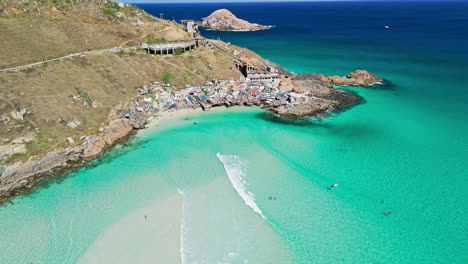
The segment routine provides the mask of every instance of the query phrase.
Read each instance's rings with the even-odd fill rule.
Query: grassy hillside
[[[132,6],[120,8],[117,3],[109,3],[102,1],[76,1],[69,0],[33,1],[25,0],[21,1],[4,0],[0,2],[0,44],[0,68],[7,68],[59,57],[73,53],[117,47],[138,45],[146,36],[151,35],[156,38],[167,41],[189,39],[189,35],[183,31],[182,26],[166,20],[160,20],[151,16],[140,9]]]
[[[112,110],[116,106],[125,104],[137,96],[136,88],[141,87],[155,81],[160,81],[164,76],[169,77],[172,84],[180,87],[186,84],[201,84],[207,79],[215,78],[239,80],[240,74],[232,65],[231,58],[216,51],[201,48],[178,56],[160,56],[148,55],[143,51],[139,51],[131,57],[128,53],[118,53],[95,55],[75,58],[20,72],[0,74],[0,82],[3,86],[0,90],[0,115],[6,116],[9,120],[0,127],[0,142],[10,142],[15,138],[33,133],[39,128],[37,135],[37,140],[27,144],[28,153],[14,158],[24,158],[32,154],[42,154],[54,148],[68,146],[66,137],[72,137],[76,143],[80,143],[80,136],[97,133],[99,128],[105,125]],[[9,118],[9,112],[27,109],[28,113],[22,121]],[[96,108],[84,105],[84,101],[89,99],[96,102]],[[73,121],[77,121],[81,124],[73,129],[66,125]],[[80,93],[86,95],[80,97]]]
[[[19,152],[2,162],[7,163],[26,159],[32,155],[39,156],[55,148],[70,146],[66,137],[70,137],[79,145],[81,136],[99,133],[99,129],[108,123],[115,108],[125,105],[137,97],[137,89],[152,82],[164,80],[179,88],[188,84],[201,84],[213,78],[238,80],[243,77],[232,62],[233,56],[242,57],[253,64],[261,64],[263,59],[251,51],[220,42],[215,42],[226,51],[201,48],[177,55],[149,55],[143,50],[95,55],[90,55],[47,64],[41,67],[27,69],[20,72],[0,73],[0,150],[12,146],[26,148],[26,153]],[[155,42],[191,39],[180,24],[152,17],[139,8],[108,1],[92,0],[0,0],[0,68],[12,67],[50,59],[84,51],[138,45],[143,41]],[[19,113],[25,113],[24,118],[19,118]],[[70,123],[75,124],[75,128],[70,128]]]

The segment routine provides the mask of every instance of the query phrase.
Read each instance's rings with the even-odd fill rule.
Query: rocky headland
[[[130,136],[135,130],[143,128],[149,118],[150,112],[146,112],[135,115],[128,119],[124,118],[120,118],[110,121],[108,125],[100,129],[102,131],[99,135],[83,136],[79,139],[84,142],[80,145],[76,145],[73,139],[69,137],[67,139],[68,143],[73,146],[65,148],[61,148],[51,151],[40,157],[31,156],[28,160],[15,162],[10,164],[0,165],[0,203],[11,197],[29,190],[38,181],[42,178],[46,177],[59,175],[66,170],[80,167],[84,162],[98,157],[104,153],[108,148]],[[133,111],[128,108],[127,111]]]
[[[376,75],[364,70],[358,70],[347,75],[349,77],[330,76],[326,76],[322,74],[302,74],[296,75],[290,78],[283,78],[279,85],[281,91],[288,92],[293,92],[294,99],[300,102],[292,105],[282,104],[272,107],[269,109],[281,117],[293,119],[295,118],[314,117],[322,115],[328,112],[338,111],[358,104],[362,102],[363,98],[353,93],[339,89],[334,88],[334,85],[339,86],[361,86],[366,87],[384,82],[381,78]]]
[[[271,28],[271,26],[267,26],[249,22],[245,20],[237,18],[233,13],[226,9],[219,9],[207,17],[202,19],[202,21],[198,23],[199,26],[221,31],[252,31],[263,30]]]
[[[192,51],[178,54],[152,54],[139,43],[163,43],[190,38],[182,25],[155,18],[133,6],[106,0],[69,2],[64,0],[40,3],[35,1],[3,0],[0,4],[0,26],[7,37],[0,39],[0,44],[9,48],[0,53],[0,134],[0,201],[27,191],[42,178],[56,176],[70,169],[80,167],[85,161],[97,158],[113,145],[124,140],[163,112],[184,109],[208,110],[212,107],[242,105],[247,106],[258,105],[282,118],[300,118],[317,116],[358,104],[363,100],[360,96],[338,89],[333,86],[367,86],[383,82],[381,78],[366,71],[358,70],[345,77],[310,74],[295,75],[273,62],[268,61],[250,50],[219,41],[202,39]],[[237,30],[258,30],[266,27],[232,19],[226,24],[214,24],[218,29]],[[49,58],[60,58],[65,52],[79,55],[49,62]],[[9,72],[4,69],[13,66],[20,69]],[[87,51],[105,49],[105,52],[83,53]],[[56,42],[49,43],[49,35],[55,36]],[[40,66],[28,67],[30,62],[35,62]],[[26,54],[22,49],[38,51]],[[47,31],[37,30],[46,27]]]

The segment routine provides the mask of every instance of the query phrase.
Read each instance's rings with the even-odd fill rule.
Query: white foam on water
[[[182,211],[181,219],[180,234],[180,252],[181,264],[185,264],[186,262],[184,246],[185,242],[185,235],[186,231],[185,220],[185,195],[183,191],[178,188],[176,188],[179,193],[183,196]]]
[[[258,206],[255,201],[255,195],[247,189],[248,185],[246,181],[246,176],[245,172],[247,162],[234,155],[224,155],[217,153],[218,159],[223,163],[225,170],[232,185],[247,206],[251,207],[253,211],[259,215],[264,219],[266,219],[261,210]]]

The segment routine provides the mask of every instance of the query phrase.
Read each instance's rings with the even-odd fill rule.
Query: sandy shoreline
[[[180,238],[183,200],[183,196],[175,192],[173,194],[156,200],[136,210],[125,215],[115,223],[104,230],[100,234],[89,246],[78,262],[79,263],[152,263],[156,260],[162,263],[181,263],[181,256],[180,252],[181,244]]]
[[[39,165],[12,164],[13,168],[9,169],[13,171],[18,170],[26,171],[35,170],[38,172],[30,172],[24,177],[15,173],[15,177],[22,180],[19,184],[6,186],[3,190],[0,184],[0,204],[15,196],[22,194],[27,194],[36,184],[40,179],[48,177],[54,177],[62,175],[72,170],[82,167],[84,160],[97,159],[116,144],[126,141],[129,137],[135,133],[142,133],[149,130],[147,128],[155,127],[165,121],[181,118],[188,117],[206,112],[208,113],[228,111],[233,111],[248,108],[244,106],[235,106],[229,107],[222,106],[213,108],[208,111],[204,111],[200,108],[194,108],[172,109],[160,112],[146,118],[145,121],[146,125],[138,129],[133,129],[120,135],[113,135],[115,138],[113,142],[100,148],[98,153],[91,158],[83,157],[82,153],[73,156],[75,149],[70,148],[57,150],[48,153],[56,155],[51,161],[47,160],[47,155],[38,161]],[[103,137],[107,135],[103,133],[94,137]],[[42,168],[42,163],[46,164],[48,168]],[[3,167],[4,171],[8,171],[8,167]],[[13,166],[21,166],[18,168]],[[0,171],[2,168],[0,165]]]
[[[208,111],[204,111],[200,108],[194,108],[196,109],[189,108],[177,109],[160,112],[154,117],[149,119],[148,124],[144,127],[149,128],[159,125],[163,121],[175,119],[188,117],[202,113],[208,113],[219,112],[230,111],[247,108],[247,106],[233,106],[229,107],[222,106],[218,107],[212,108]]]

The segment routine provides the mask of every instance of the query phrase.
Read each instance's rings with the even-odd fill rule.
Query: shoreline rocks
[[[12,164],[0,165],[0,203],[5,201],[9,198],[28,191],[34,184],[38,180],[45,177],[55,176],[66,170],[80,167],[84,161],[93,159],[103,154],[110,147],[131,135],[136,128],[130,125],[130,120],[124,119],[117,119],[109,122],[109,124],[105,129],[104,133],[83,138],[84,142],[80,146],[54,150],[37,159],[31,157],[25,162],[19,161]],[[143,118],[137,122],[133,122],[140,127],[144,127]]]
[[[358,95],[342,90],[333,88],[332,84],[328,79],[324,79],[322,74],[302,74],[294,76],[291,80],[285,79],[280,83],[280,87],[284,87],[287,91],[291,93],[292,98],[297,98],[298,103],[294,103],[287,105],[281,105],[268,108],[277,115],[283,118],[292,119],[300,119],[306,117],[316,117],[331,112],[336,112],[348,107],[352,107],[361,103],[365,100]]]
[[[124,108],[114,109],[113,118],[121,117],[109,122],[108,126],[100,130],[102,134],[80,137],[84,142],[79,146],[54,150],[39,158],[31,157],[25,162],[20,161],[12,164],[0,165],[0,203],[5,201],[9,198],[18,194],[28,192],[39,179],[51,176],[56,176],[67,170],[80,167],[84,161],[94,159],[101,155],[110,147],[127,138],[136,130],[145,128],[146,123],[156,114],[155,109],[142,107],[136,102]],[[319,74],[303,74],[292,77],[284,77],[278,85],[279,94],[266,93],[269,95],[252,96],[250,92],[245,95],[246,100],[241,100],[235,103],[224,101],[211,105],[211,107],[226,105],[237,105],[242,104],[248,106],[256,105],[264,108],[284,119],[297,119],[322,115],[329,112],[338,111],[362,103],[364,98],[347,91],[333,88],[333,85],[367,86],[384,81],[379,77],[366,71],[356,71],[345,77],[333,76],[329,77]],[[21,145],[31,140],[29,137],[14,140],[11,144]],[[289,95],[286,103],[284,95],[285,91]],[[70,138],[67,142],[72,145],[74,141]],[[127,118],[126,112],[127,113],[133,113]],[[185,107],[191,107],[188,103]]]
[[[202,21],[197,23],[199,26],[221,31],[253,31],[269,29],[273,26],[267,26],[249,22],[245,20],[238,18],[227,9],[221,9],[217,10],[207,17],[202,19]]]

